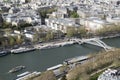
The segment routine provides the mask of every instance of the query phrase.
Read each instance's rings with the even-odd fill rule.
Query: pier
[[[48,49],[53,48],[62,47],[68,45],[74,44],[76,42],[72,41],[62,41],[64,42],[53,43],[55,42],[51,43],[46,43],[34,45],[34,48],[37,49]]]

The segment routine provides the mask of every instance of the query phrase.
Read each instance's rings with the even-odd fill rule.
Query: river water
[[[75,44],[75,45],[66,46],[57,48],[42,50],[37,50],[32,52],[17,54],[13,54],[2,57],[0,57],[0,80],[15,80],[17,74],[24,73],[22,72],[29,71],[44,71],[48,68],[56,65],[61,63],[66,59],[78,56],[86,55],[91,53],[95,53],[101,50],[103,48],[100,48],[95,46],[84,44],[86,45],[79,45]],[[119,38],[105,39],[103,41],[110,46],[115,47],[116,47],[120,48],[120,36]],[[19,66],[19,65],[23,65],[27,67],[26,68],[18,72],[14,73],[7,73],[10,69],[14,67]]]

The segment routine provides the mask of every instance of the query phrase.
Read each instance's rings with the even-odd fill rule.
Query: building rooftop
[[[107,70],[101,74],[98,78],[98,80],[120,80],[120,70],[113,69],[109,69]]]
[[[86,19],[89,21],[91,21],[95,23],[102,24],[112,24],[110,23],[105,20],[103,20],[97,17],[91,17]]]

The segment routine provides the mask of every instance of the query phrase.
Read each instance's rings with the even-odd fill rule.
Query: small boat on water
[[[21,70],[25,68],[25,66],[24,66],[20,65],[22,66],[18,66],[14,68],[12,68],[11,71],[10,69],[8,73],[13,73]]]
[[[0,51],[0,57],[3,56],[4,56],[10,53],[9,51]]]

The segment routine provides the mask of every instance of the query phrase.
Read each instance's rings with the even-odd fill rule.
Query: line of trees
[[[87,36],[87,32],[84,27],[76,27],[78,28],[72,27],[68,27],[67,31],[66,35],[67,34],[66,36],[70,38],[72,37],[76,37],[80,38],[85,37]]]
[[[69,71],[67,76],[67,80],[91,80],[91,76],[89,76],[93,73],[95,73],[95,72],[104,68],[106,68],[110,66],[115,67],[120,67],[120,62],[119,64],[120,60],[120,56],[119,52],[120,54],[120,49],[115,49],[114,51],[104,52],[99,52],[99,54],[95,54],[92,56],[90,56],[94,58],[94,60],[91,60],[87,62],[84,64],[83,64],[76,66],[73,70]]]
[[[32,26],[32,24],[28,23],[23,23],[16,26],[17,25],[13,25],[10,23],[3,21],[2,25],[0,27],[2,29],[11,28],[12,29],[21,30],[26,28],[27,27]]]
[[[112,25],[109,27],[105,27],[96,31],[96,35],[101,36],[109,36],[111,33],[111,35],[114,34],[119,34],[120,32],[120,25]]]
[[[43,34],[41,34],[37,33],[38,36],[39,34],[39,39],[37,39],[41,42],[52,41],[53,40],[62,38],[64,35],[61,31],[58,31],[60,30],[53,32],[55,31],[50,30],[44,33],[42,30],[41,33],[43,32]]]
[[[21,42],[22,44],[24,40],[23,39],[21,35],[17,36],[13,36],[15,37],[11,36],[5,37],[0,37],[0,47],[4,48],[7,47],[17,45],[21,45]]]
[[[94,32],[96,33],[92,32],[86,31],[85,27],[77,27],[79,28],[72,27],[68,27],[67,31],[67,35],[65,36],[70,37],[75,37],[84,38],[88,38],[98,36],[102,37],[114,35],[113,36],[116,34],[120,34],[120,26],[118,25],[112,25],[108,27],[104,26],[106,27],[100,29],[96,31]]]

